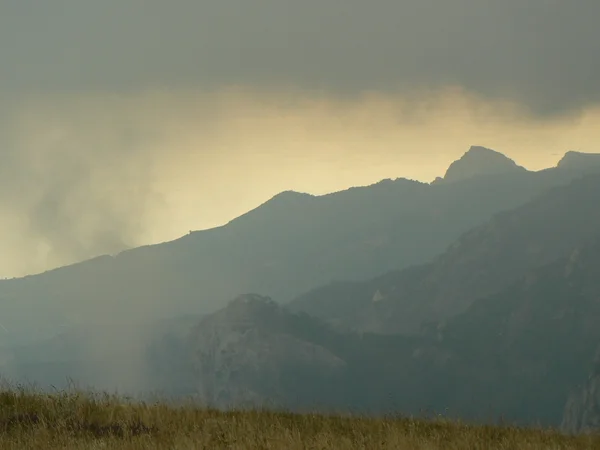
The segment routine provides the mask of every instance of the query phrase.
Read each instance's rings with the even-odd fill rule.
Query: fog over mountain
[[[60,385],[61,377],[72,376],[83,384],[138,394],[157,391],[171,398],[194,397],[199,402],[221,408],[266,406],[296,410],[341,410],[372,414],[394,413],[421,414],[425,411],[443,411],[444,416],[479,422],[495,421],[499,416],[511,423],[562,426],[569,431],[587,429],[595,423],[595,371],[589,376],[600,339],[599,266],[600,254],[597,200],[600,175],[593,174],[550,189],[525,204],[499,215],[466,233],[448,249],[480,268],[469,283],[477,279],[485,281],[483,291],[474,284],[462,283],[455,264],[439,264],[447,255],[429,265],[407,269],[355,285],[357,293],[387,281],[418,280],[423,269],[432,266],[439,275],[428,282],[442,286],[456,276],[465,296],[475,293],[466,304],[456,303],[455,292],[448,291],[446,308],[454,308],[445,320],[425,321],[416,334],[402,324],[422,321],[422,310],[401,306],[418,297],[387,297],[384,292],[351,310],[373,323],[373,309],[382,306],[398,329],[384,333],[356,332],[281,305],[266,296],[251,293],[238,296],[211,315],[180,317],[121,329],[116,322],[100,327],[69,331],[46,341],[20,346],[5,355],[4,373],[11,376],[38,380],[43,386]],[[336,298],[340,311],[357,302],[350,294]],[[424,304],[435,316],[444,298]],[[536,245],[543,239],[554,244],[547,248]],[[405,317],[392,315],[400,310]]]
[[[473,143],[497,148],[531,171],[553,166],[565,151],[595,152],[600,135],[596,56],[598,52],[597,5],[593,0],[570,2],[531,0],[526,4],[512,0],[497,5],[468,0],[347,1],[342,9],[336,1],[291,3],[233,0],[205,3],[176,0],[167,4],[156,0],[86,2],[59,0],[47,4],[26,0],[0,4],[0,53],[4,66],[0,80],[0,233],[12,237],[0,241],[0,277],[22,276],[138,246],[172,240],[188,231],[220,226],[285,190],[324,194],[400,176],[427,182],[438,176]]]
[[[68,94],[53,93],[25,100],[18,106],[0,102],[6,113],[0,121],[0,232],[12,238],[0,241],[0,277],[22,276],[134,247],[171,240],[188,232],[222,225],[265,202],[281,191],[291,190],[319,195],[376,183],[382,179],[401,177],[428,182],[443,174],[473,143],[493,146],[532,171],[554,166],[567,149],[594,153],[600,134],[600,112],[591,109],[565,117],[542,118],[526,113],[518,106],[480,98],[458,88],[428,93],[411,100],[382,93],[368,93],[348,100],[300,90],[257,93],[246,87],[230,88],[217,92],[156,90],[121,95],[96,93]]]
[[[62,328],[100,322],[109,325],[115,321],[115,313],[121,323],[138,323],[185,314],[202,314],[213,311],[243,292],[258,292],[284,302],[318,286],[338,280],[364,280],[392,270],[426,262],[440,253],[466,230],[487,220],[494,214],[522,204],[552,186],[564,184],[588,171],[589,165],[530,172],[520,169],[506,158],[486,149],[474,147],[452,168],[470,175],[461,181],[427,184],[404,179],[386,180],[371,186],[358,188],[318,197],[287,191],[222,227],[189,234],[172,242],[125,251],[115,256],[103,256],[78,264],[19,279],[0,281],[0,294],[3,322],[9,333],[7,337],[15,342],[37,336],[52,335]],[[500,157],[500,167],[512,167],[510,171],[490,172],[490,156],[494,165]],[[29,313],[32,308],[43,313],[43,321]]]
[[[159,390],[172,400],[189,397],[218,408],[265,406],[303,411],[314,409],[376,414],[433,411],[473,422],[509,421],[560,427],[565,432],[591,431],[598,427],[598,372],[600,268],[600,76],[600,2],[544,0],[483,2],[477,0],[261,1],[57,0],[46,2],[8,0],[0,5],[0,378],[37,383],[45,390],[65,387],[69,378],[82,386],[143,396]]]
[[[42,386],[64,386],[68,376],[83,386],[141,394],[158,391],[172,398],[191,396],[204,403],[220,407],[260,405],[296,409],[348,410],[368,413],[401,412],[417,414],[424,409],[445,410],[449,416],[485,422],[489,403],[494,405],[496,415],[524,424],[539,422],[559,426],[569,393],[577,390],[587,375],[587,366],[600,339],[597,330],[597,239],[600,217],[595,206],[600,195],[600,178],[588,156],[571,154],[564,157],[586,163],[562,165],[542,172],[528,172],[489,149],[474,147],[454,167],[452,178],[429,185],[405,180],[389,181],[320,198],[288,192],[220,229],[195,233],[171,243],[130,251],[116,257],[106,257],[25,278],[0,282],[4,339],[2,372],[11,379],[36,381]],[[344,262],[337,270],[366,275],[373,266],[385,274],[366,281],[340,282],[313,289],[284,307],[264,295],[222,293],[219,299],[208,295],[218,273],[229,290],[241,286],[235,277],[262,274],[249,271],[273,255],[299,261],[288,266],[279,261],[271,286],[282,280],[290,298],[303,266],[316,266],[312,282],[333,271],[328,261]],[[453,243],[431,262],[389,272],[385,264],[413,264],[407,259],[382,259],[395,240],[355,252],[356,237],[416,226],[421,233],[433,216],[421,214],[445,205],[448,219],[433,220]],[[580,400],[570,400],[568,418],[578,415]],[[246,244],[243,253],[227,246],[227,239]],[[265,287],[255,282],[239,292],[258,292]],[[420,202],[412,218],[407,208],[416,197]],[[399,216],[390,213],[394,204],[406,205]],[[31,311],[44,312],[44,322],[36,321]],[[472,229],[465,232],[446,228],[453,224]],[[381,228],[381,217],[389,219],[391,228]],[[233,271],[235,260],[247,270]],[[347,256],[325,259],[330,254],[339,255],[343,249]],[[488,163],[499,160],[502,171]],[[374,201],[388,201],[384,209]],[[468,400],[472,394],[482,401]]]

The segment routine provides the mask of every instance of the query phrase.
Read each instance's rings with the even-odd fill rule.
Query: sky
[[[287,189],[318,194],[397,177],[431,181],[472,145],[483,145],[500,151],[533,170],[554,165],[566,151],[600,152],[600,37],[598,0],[343,0],[169,0],[0,0],[0,276],[19,276],[132,246],[172,239],[189,231],[220,225]]]

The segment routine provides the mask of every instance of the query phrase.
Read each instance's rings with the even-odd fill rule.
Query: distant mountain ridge
[[[529,269],[553,261],[597,233],[600,228],[600,209],[597,205],[600,198],[600,175],[590,175],[574,181],[569,185],[554,188],[526,204],[507,212],[497,214],[490,221],[467,232],[431,263],[389,273],[364,282],[341,282],[323,286],[296,298],[289,306],[294,310],[303,311],[346,329],[378,333],[420,333],[427,322],[443,321],[465,310],[478,298],[489,295],[511,283]]]
[[[171,242],[128,250],[114,257],[107,256],[21,279],[0,281],[0,314],[5,322],[20,325],[9,330],[11,342],[40,339],[58,333],[71,315],[85,320],[142,320],[192,313],[205,314],[219,309],[230,299],[244,292],[258,292],[284,302],[318,286],[337,280],[365,280],[390,271],[428,262],[441,252],[465,231],[487,220],[494,214],[520,205],[551,187],[564,184],[580,176],[585,171],[557,168],[534,173],[515,168],[502,157],[494,156],[504,169],[490,173],[488,164],[475,176],[451,182],[428,184],[403,179],[391,180],[322,196],[285,192],[222,227],[190,234]],[[477,159],[479,154],[489,155],[493,151],[472,148],[466,161]],[[45,321],[33,321],[30,310],[38,311]]]

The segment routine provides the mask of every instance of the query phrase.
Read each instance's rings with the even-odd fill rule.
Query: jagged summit
[[[443,179],[444,182],[458,181],[482,175],[491,175],[505,173],[526,171],[526,169],[517,165],[514,161],[503,154],[494,150],[479,146],[473,146],[458,160],[453,162],[449,167]]]
[[[584,153],[576,151],[567,151],[557,165],[558,168],[567,169],[583,170],[594,169],[598,169],[600,166],[600,153]]]

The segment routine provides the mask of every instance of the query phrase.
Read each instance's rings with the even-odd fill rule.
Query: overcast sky
[[[12,91],[51,90],[128,90],[151,86],[224,86],[232,83],[256,86],[291,85],[352,94],[367,90],[409,90],[415,87],[457,84],[481,94],[514,98],[543,113],[592,104],[600,100],[600,28],[597,21],[600,16],[600,3],[596,0],[299,0],[99,0],[3,0],[0,7],[0,54],[2,58],[2,88]]]
[[[168,239],[191,230],[221,224],[286,188],[319,193],[401,176],[430,181],[473,144],[490,146],[535,169],[551,165],[567,150],[599,151],[600,53],[600,0],[214,0],[0,0],[0,232],[12,239],[1,242],[0,275],[21,274],[137,244]]]

